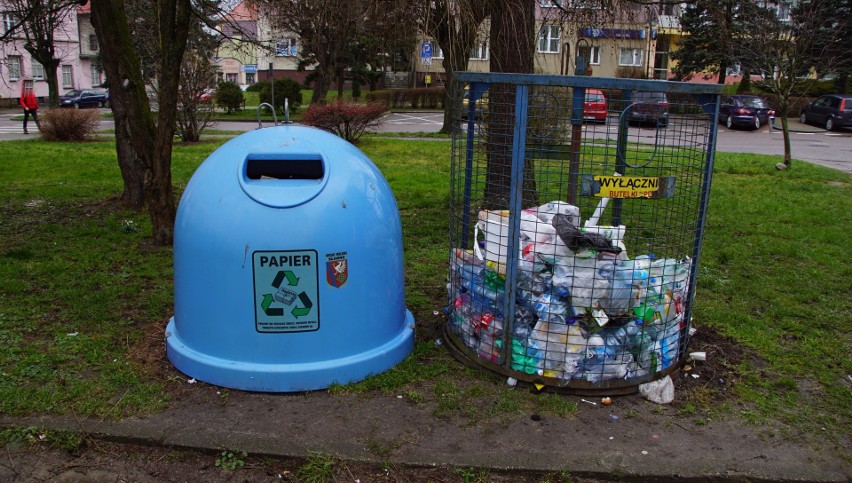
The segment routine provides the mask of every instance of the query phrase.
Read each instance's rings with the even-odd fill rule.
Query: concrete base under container
[[[167,356],[174,366],[183,373],[206,383],[241,390],[265,392],[294,392],[324,389],[335,383],[344,384],[360,381],[371,375],[385,372],[404,359],[414,347],[414,318],[410,311],[406,310],[404,327],[395,337],[368,351],[331,360],[306,363],[294,363],[283,361],[274,364],[222,359],[198,352],[184,342],[177,330],[174,318],[171,319],[166,329]]]

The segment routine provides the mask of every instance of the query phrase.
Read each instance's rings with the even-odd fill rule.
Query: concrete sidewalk
[[[830,444],[815,427],[810,435],[785,436],[778,428],[749,425],[738,419],[697,423],[693,418],[680,416],[669,406],[661,410],[637,395],[616,397],[610,407],[590,403],[599,399],[564,396],[578,401],[579,413],[568,419],[546,414],[473,422],[434,417],[434,407],[396,395],[330,395],[326,391],[292,394],[266,394],[229,391],[201,383],[179,383],[187,386],[169,409],[163,413],[111,422],[69,417],[1,418],[2,424],[32,425],[50,430],[74,430],[105,440],[206,450],[239,449],[254,455],[307,458],[310,450],[331,454],[344,460],[421,467],[466,467],[531,472],[568,471],[575,477],[653,481],[849,481],[852,477],[847,438],[841,446]],[[375,447],[393,448],[389,456],[369,452]]]

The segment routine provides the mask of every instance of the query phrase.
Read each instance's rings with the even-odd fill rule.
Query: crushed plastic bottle
[[[567,310],[567,305],[564,300],[550,293],[543,293],[536,300],[534,311],[541,321],[562,324],[566,324]]]

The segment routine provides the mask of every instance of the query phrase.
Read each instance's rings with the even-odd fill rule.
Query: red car
[[[199,100],[203,102],[211,102],[215,100],[216,91],[217,90],[213,88],[209,88],[204,90],[202,94],[199,96]]]
[[[586,89],[585,94],[583,116],[584,120],[590,120],[598,122],[606,122],[608,112],[607,105],[607,101],[602,91],[595,89]]]

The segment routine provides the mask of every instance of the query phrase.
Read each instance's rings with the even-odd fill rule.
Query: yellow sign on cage
[[[599,185],[600,189],[594,196],[610,198],[651,198],[660,188],[660,177],[654,177],[601,176],[596,175],[593,180]]]

